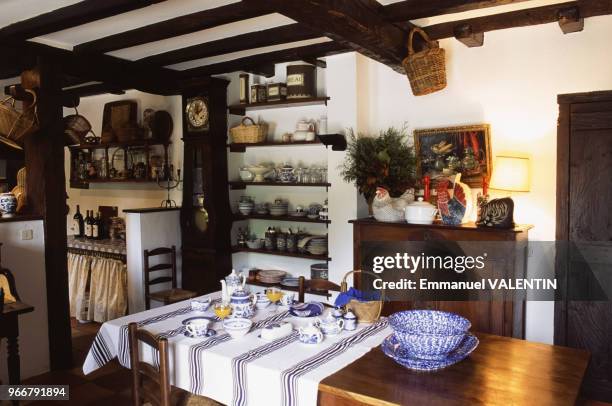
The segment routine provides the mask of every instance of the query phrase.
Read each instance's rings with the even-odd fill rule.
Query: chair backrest
[[[144,277],[145,299],[146,309],[150,309],[150,286],[153,285],[162,283],[171,282],[173,289],[177,287],[176,278],[176,250],[175,245],[171,247],[162,247],[151,250],[144,250]],[[170,263],[161,262],[158,264],[151,266],[150,263],[150,258],[162,255],[166,255],[170,257]],[[171,269],[171,276],[161,276],[150,280],[150,273],[167,269]]]
[[[137,324],[133,322],[128,325],[129,333],[130,357],[133,380],[132,383],[132,393],[134,406],[140,406],[147,402],[157,406],[170,406],[170,396],[171,390],[169,378],[168,357],[168,343],[166,338],[158,338],[153,334],[143,329],[138,329]],[[141,361],[139,354],[139,343],[142,342],[154,349],[153,354],[158,354],[159,360],[159,369],[150,364]],[[151,390],[153,386],[158,387],[158,391]],[[146,390],[143,384],[146,380],[147,383]]]
[[[311,279],[307,281],[303,276],[299,276],[298,295],[298,301],[303,303],[305,297],[306,289],[321,291],[336,291],[340,293],[341,289],[340,285],[330,281],[322,279]]]

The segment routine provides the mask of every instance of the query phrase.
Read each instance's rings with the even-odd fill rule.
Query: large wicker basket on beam
[[[381,290],[381,295],[380,300],[362,302],[352,298],[349,303],[345,306],[347,310],[351,310],[356,316],[359,323],[372,323],[378,320],[381,314],[384,302],[384,290]],[[370,271],[357,270],[353,270],[346,273],[343,278],[341,284],[341,292],[347,292],[347,279],[350,274],[368,274],[378,278],[380,277]]]
[[[430,40],[426,32],[416,26],[410,32],[407,45],[408,49],[408,56],[401,62],[407,74],[414,96],[426,95],[443,89],[447,86],[445,60],[445,50],[439,47],[438,42]],[[415,52],[413,42],[415,33],[417,33],[425,40],[426,48],[420,52]]]
[[[20,112],[15,109],[15,98],[9,97],[0,102],[0,137],[3,142],[16,148],[20,149],[23,144],[23,138],[29,134],[38,130],[37,106],[37,97],[34,91],[27,89],[25,91],[32,95],[33,100],[30,106]]]

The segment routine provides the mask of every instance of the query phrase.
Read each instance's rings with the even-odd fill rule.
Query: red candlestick
[[[483,196],[487,196],[488,195],[489,179],[485,177],[483,177],[482,182]]]
[[[431,176],[427,175],[423,177],[424,191],[424,201],[426,201],[426,202],[430,200],[430,177]]]

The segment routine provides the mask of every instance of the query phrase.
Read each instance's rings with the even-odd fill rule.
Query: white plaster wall
[[[612,16],[585,19],[584,32],[562,35],[557,23],[486,33],[484,47],[468,48],[454,40],[440,41],[447,54],[448,86],[444,91],[422,97],[412,96],[407,78],[378,63],[371,61],[367,80],[369,95],[370,131],[377,131],[392,125],[400,126],[407,122],[409,129],[458,125],[487,122],[491,124],[493,154],[501,152],[520,152],[531,156],[533,173],[530,193],[512,195],[516,203],[516,221],[533,224],[535,228],[530,233],[530,240],[554,241],[555,228],[556,128],[558,111],[556,98],[558,94],[612,89],[612,57],[609,40],[612,36]],[[553,303],[531,302],[527,306],[527,340],[553,342]]]
[[[69,234],[74,234],[74,230],[70,230],[72,217],[78,203],[84,216],[85,210],[97,209],[99,205],[119,206],[119,216],[123,216],[122,210],[132,208],[159,207],[161,202],[166,199],[166,191],[153,183],[149,184],[127,183],[90,184],[90,189],[76,189],[70,188],[69,178],[70,174],[70,153],[66,147],[65,152],[65,164],[66,184],[70,209],[67,225]],[[169,153],[171,161],[175,168],[182,168],[183,158],[182,123],[181,100],[180,96],[160,96],[132,90],[123,95],[102,95],[82,98],[78,111],[89,120],[96,135],[100,136],[102,127],[102,120],[104,105],[109,102],[119,100],[129,99],[138,101],[138,121],[142,121],[142,112],[147,108],[152,108],[156,110],[166,110],[172,115],[174,126]],[[180,206],[182,199],[182,191],[175,189],[171,193],[171,197]],[[74,114],[74,109],[65,109],[64,115]]]
[[[143,253],[145,249],[152,249],[160,247],[168,247],[175,246],[177,253],[177,286],[181,288],[181,245],[180,210],[145,213],[126,213],[126,237],[128,242],[127,247],[128,295],[129,314],[133,314],[145,310],[143,263]],[[152,292],[172,288],[170,283],[155,285],[150,288]],[[150,266],[161,262],[168,263],[169,259],[165,256],[151,258]],[[163,271],[159,271],[151,275],[151,279],[161,276]],[[163,305],[158,302],[152,301],[151,308]],[[170,271],[166,271],[169,276]]]
[[[15,278],[17,290],[22,301],[35,307],[35,311],[19,316],[19,325],[20,331],[19,342],[21,362],[21,375],[22,379],[49,371],[50,366],[49,355],[46,286],[44,247],[44,229],[42,220],[35,221],[13,222],[0,223],[0,240],[3,244],[2,249],[2,266],[11,270]],[[8,371],[6,361],[6,340],[2,340],[0,351],[0,379],[4,382],[8,382]],[[21,230],[33,230],[33,240],[21,240]]]

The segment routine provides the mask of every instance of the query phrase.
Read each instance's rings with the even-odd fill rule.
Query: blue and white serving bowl
[[[294,304],[289,307],[289,311],[291,315],[298,317],[305,318],[310,317],[314,317],[318,316],[322,314],[324,309],[324,305],[319,302],[308,302],[306,303],[300,303]]]
[[[246,335],[250,330],[253,324],[251,320],[247,318],[228,318],[223,320],[223,327],[230,336],[235,339],[240,338]]]
[[[395,335],[388,336],[382,343],[381,348],[384,353],[399,364],[407,368],[420,371],[433,371],[442,369],[459,362],[463,360],[467,357],[475,350],[479,343],[478,338],[473,335],[468,333],[456,348],[447,354],[443,359],[437,360],[432,360],[422,359],[416,356],[409,350],[402,346]]]
[[[432,310],[410,310],[394,313],[389,318],[389,323],[394,331],[394,335],[401,346],[415,356],[421,359],[436,360],[444,359],[450,352],[456,349],[465,337],[471,325],[470,321],[454,313]]]

